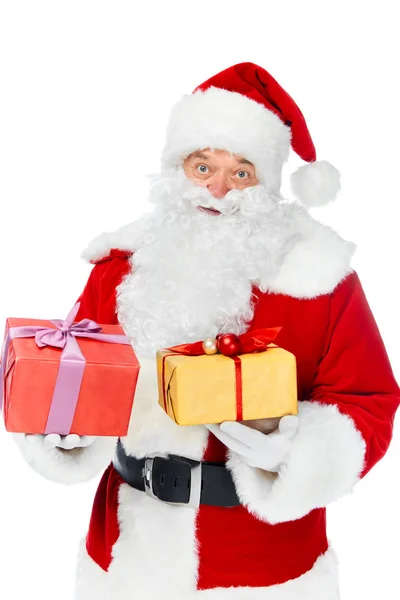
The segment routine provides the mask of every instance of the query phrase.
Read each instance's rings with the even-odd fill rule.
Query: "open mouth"
[[[211,214],[217,215],[221,214],[220,211],[217,210],[212,208],[207,208],[202,206],[198,206],[197,208],[202,211]]]

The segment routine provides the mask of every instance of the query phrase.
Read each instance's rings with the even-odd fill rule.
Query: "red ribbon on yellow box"
[[[244,354],[267,351],[268,347],[276,338],[282,328],[280,327],[274,327],[272,328],[265,328],[247,332],[238,336],[234,336],[240,341],[238,354]],[[207,354],[204,350],[202,341],[178,345],[165,349],[173,351],[163,356],[162,361],[162,382],[165,378],[165,359],[169,356],[176,354],[196,356]],[[242,373],[242,366],[240,356],[236,355],[228,356],[224,354],[235,362],[235,380],[237,421],[243,420],[243,404]],[[167,405],[166,390],[164,385],[163,392],[164,409],[167,413]]]

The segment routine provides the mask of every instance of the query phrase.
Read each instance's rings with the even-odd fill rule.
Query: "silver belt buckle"
[[[202,465],[201,461],[198,465],[192,466],[190,472],[191,472],[190,495],[188,503],[167,502],[161,500],[154,494],[152,481],[154,458],[145,458],[144,474],[144,483],[145,493],[150,497],[166,504],[177,506],[181,506],[194,508],[198,508],[200,505],[201,492],[202,474]]]
[[[202,473],[202,464],[201,462],[197,465],[191,467],[191,479],[190,494],[189,503],[184,505],[194,508],[199,508],[200,504],[201,495]]]
[[[145,458],[144,474],[143,472],[144,478],[144,483],[145,493],[149,496],[153,498],[158,500],[158,497],[154,495],[153,488],[152,480],[153,468],[154,458]]]

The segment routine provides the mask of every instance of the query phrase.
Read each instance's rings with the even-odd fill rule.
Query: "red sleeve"
[[[392,437],[394,416],[400,402],[400,391],[394,378],[387,354],[377,326],[356,273],[352,273],[343,280],[329,296],[330,308],[326,331],[326,343],[318,364],[312,389],[307,399],[299,402],[298,410],[299,426],[288,454],[280,467],[278,475],[258,471],[244,464],[238,455],[231,454],[229,462],[241,500],[255,514],[273,524],[300,518],[314,509],[324,507],[353,490],[354,486],[386,453]]]
[[[99,266],[97,265],[92,268],[86,284],[82,292],[76,302],[80,302],[80,307],[76,317],[76,321],[86,318],[97,321],[98,301],[98,283],[99,275],[98,277]]]
[[[115,255],[111,254],[97,262],[90,273],[88,280],[81,294],[77,300],[81,304],[76,319],[79,320],[85,318],[93,319],[100,324],[118,324],[116,301],[116,289],[121,282],[125,275],[129,274],[131,266],[128,259],[130,255]]]
[[[325,350],[319,364],[312,393],[310,399],[325,405],[336,405],[339,412],[350,417],[366,443],[364,466],[361,476],[365,475],[386,453],[392,437],[394,417],[400,402],[400,393],[378,328],[357,274],[352,272],[332,293],[330,303],[330,317],[327,330]]]

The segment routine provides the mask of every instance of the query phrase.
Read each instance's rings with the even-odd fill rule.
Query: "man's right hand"
[[[70,434],[65,436],[61,436],[58,434],[50,434],[46,435],[42,435],[43,441],[47,448],[52,449],[56,447],[65,450],[72,450],[76,448],[83,448],[88,446],[92,444],[95,440],[97,436],[80,436],[76,434]],[[37,434],[26,434],[27,441],[30,441],[30,439],[35,438]]]

